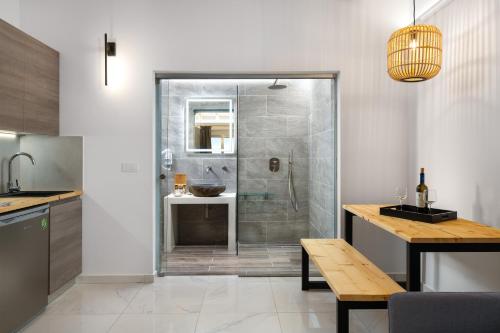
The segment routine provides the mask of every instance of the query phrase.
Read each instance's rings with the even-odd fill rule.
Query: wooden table
[[[345,240],[352,245],[353,239],[353,216],[357,216],[366,222],[374,225],[400,238],[406,242],[407,265],[406,272],[406,290],[411,291],[421,291],[421,253],[432,252],[500,252],[500,229],[488,226],[475,222],[459,218],[459,219],[433,224],[407,220],[398,218],[380,215],[379,210],[382,205],[344,205],[345,215]]]

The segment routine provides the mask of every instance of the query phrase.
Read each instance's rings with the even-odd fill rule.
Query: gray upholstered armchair
[[[500,293],[430,293],[410,292],[393,295],[389,301],[388,305],[390,333],[500,333]]]

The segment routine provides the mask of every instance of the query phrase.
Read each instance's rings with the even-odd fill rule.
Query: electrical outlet
[[[137,173],[138,171],[138,167],[137,163],[129,162],[122,162],[121,165],[121,172],[124,173]]]

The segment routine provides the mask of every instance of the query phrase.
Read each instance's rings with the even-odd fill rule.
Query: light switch
[[[137,173],[138,171],[138,167],[137,163],[127,162],[122,162],[121,165],[121,172],[124,173]]]

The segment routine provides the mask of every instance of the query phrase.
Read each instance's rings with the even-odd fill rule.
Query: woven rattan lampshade
[[[438,74],[441,68],[442,60],[442,36],[441,32],[437,27],[430,25],[414,25],[398,30],[392,34],[387,44],[387,60],[388,72],[391,78],[398,81],[409,82],[418,82],[427,80],[432,78]]]

